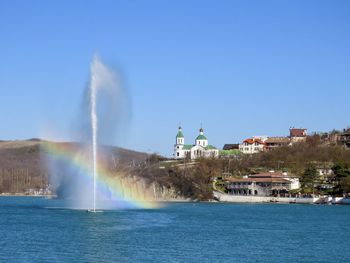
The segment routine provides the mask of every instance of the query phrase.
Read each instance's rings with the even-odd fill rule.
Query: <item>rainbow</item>
[[[139,189],[135,183],[130,182],[123,180],[127,177],[119,172],[118,174],[114,171],[109,170],[107,163],[100,158],[97,169],[97,191],[99,195],[107,198],[113,202],[115,208],[139,208],[150,209],[159,207],[158,203],[154,201],[152,194],[146,189]],[[87,177],[86,179],[91,180],[93,176],[90,157],[83,153],[79,148],[67,143],[62,143],[44,142],[41,146],[43,152],[47,153],[56,160],[63,161],[79,169],[80,173]]]

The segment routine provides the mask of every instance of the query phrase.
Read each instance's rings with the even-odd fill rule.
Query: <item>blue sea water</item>
[[[314,205],[247,204],[197,203],[169,203],[163,208],[152,210],[130,210],[108,211],[94,214],[83,211],[58,208],[62,205],[60,200],[50,200],[41,198],[19,197],[0,197],[0,262],[328,262],[350,262],[350,206]]]

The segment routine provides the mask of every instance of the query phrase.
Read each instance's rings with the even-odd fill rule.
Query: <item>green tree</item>
[[[335,164],[332,168],[332,170],[335,175],[337,180],[339,180],[345,177],[350,176],[350,169],[346,166],[348,165],[340,164]]]
[[[350,191],[350,170],[347,165],[337,163],[339,164],[335,164],[332,168],[333,174],[334,172],[336,182],[336,186],[334,188],[334,194],[338,194],[349,193]]]
[[[314,193],[314,188],[315,182],[317,178],[317,172],[316,168],[312,165],[309,165],[304,171],[304,172],[301,177],[301,186],[303,190],[303,192],[308,193]]]
[[[343,193],[345,193],[349,195],[350,191],[350,176],[348,176],[346,177],[341,179],[340,186],[341,189]]]

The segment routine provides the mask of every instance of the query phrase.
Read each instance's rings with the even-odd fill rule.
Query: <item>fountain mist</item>
[[[104,65],[96,55],[90,65],[90,81],[84,92],[81,114],[75,124],[73,140],[80,143],[52,144],[46,145],[43,150],[50,170],[50,181],[60,198],[67,200],[67,206],[72,208],[96,210],[101,209],[109,209],[133,207],[153,207],[148,201],[153,199],[153,189],[149,188],[143,181],[126,171],[119,170],[115,166],[116,149],[105,146],[118,144],[118,140],[122,137],[130,116],[130,103],[126,91],[121,84],[120,78],[117,72]]]
[[[90,71],[91,78],[90,81],[90,116],[91,128],[92,150],[92,163],[93,185],[93,211],[96,212],[96,191],[97,171],[98,159],[97,155],[98,133],[98,128],[97,101],[99,92],[105,93],[105,95],[115,98],[120,95],[121,86],[116,72],[111,70],[102,63],[98,56],[95,56],[91,64]],[[113,103],[121,103],[121,101],[115,101],[116,99],[107,107],[109,111],[114,107]],[[106,104],[106,101],[99,101],[102,103]],[[109,122],[108,127],[112,126]]]

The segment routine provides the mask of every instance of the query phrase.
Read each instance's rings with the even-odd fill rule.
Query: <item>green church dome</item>
[[[183,131],[178,131],[177,136],[176,134],[176,138],[184,138],[184,136],[182,132]]]
[[[203,135],[201,134],[197,136],[196,140],[207,140],[207,138]]]
[[[184,138],[184,134],[183,136],[181,125],[178,129],[178,134],[177,132],[176,138]]]

